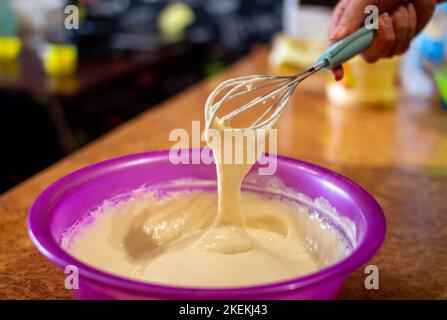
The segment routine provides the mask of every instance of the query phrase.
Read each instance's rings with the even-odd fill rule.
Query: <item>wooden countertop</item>
[[[362,268],[352,274],[339,298],[358,299],[387,299],[391,298],[422,299],[436,298],[447,299],[447,114],[438,107],[430,107],[408,98],[402,98],[393,109],[376,109],[359,107],[354,109],[338,108],[331,105],[324,96],[324,77],[316,76],[307,80],[299,89],[277,125],[279,137],[278,153],[313,162],[331,168],[352,179],[372,193],[384,209],[388,226],[387,235],[383,246],[371,263],[378,266],[380,273],[380,290],[366,290],[363,284],[365,276]],[[191,120],[203,120],[203,104],[210,91],[223,79],[238,75],[267,73],[265,49],[258,49],[249,56],[228,69],[221,75],[198,84],[129,122],[2,195],[0,199],[0,298],[44,299],[49,298],[72,298],[72,293],[64,288],[64,274],[49,263],[33,246],[26,232],[26,219],[30,206],[39,193],[48,185],[68,173],[92,163],[130,153],[169,148],[168,134],[172,129],[181,127],[191,130]]]

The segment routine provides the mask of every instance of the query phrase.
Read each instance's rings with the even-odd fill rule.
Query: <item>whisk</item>
[[[221,83],[209,96],[205,105],[205,116],[206,128],[210,128],[211,124],[217,113],[225,103],[233,99],[256,91],[265,90],[271,90],[266,93],[256,97],[225,115],[218,118],[225,123],[239,115],[243,112],[258,105],[263,105],[265,110],[251,125],[244,129],[234,128],[234,130],[259,129],[269,129],[274,125],[284,110],[290,98],[298,85],[308,77],[323,69],[327,70],[337,67],[369,47],[374,39],[374,30],[365,28],[360,28],[349,36],[339,41],[333,45],[321,55],[315,64],[305,71],[292,76],[280,76],[258,75],[245,76],[227,80]],[[217,101],[215,101],[219,95],[223,96]]]

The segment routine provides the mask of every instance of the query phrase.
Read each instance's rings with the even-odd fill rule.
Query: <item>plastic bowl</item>
[[[339,214],[352,220],[355,226],[356,246],[348,256],[339,262],[312,274],[270,284],[245,287],[215,289],[178,287],[153,284],[131,280],[102,271],[84,264],[71,256],[60,247],[60,240],[63,232],[77,221],[80,217],[106,200],[139,187],[179,179],[191,178],[204,179],[216,179],[215,166],[202,164],[174,165],[169,162],[169,150],[165,150],[125,156],[95,164],[77,171],[52,184],[37,198],[32,207],[28,219],[28,226],[30,237],[39,250],[53,263],[64,270],[67,265],[76,265],[79,271],[79,288],[72,291],[78,299],[332,299],[336,297],[350,273],[364,264],[377,252],[384,238],[385,232],[385,219],[381,208],[372,196],[357,184],[338,174],[327,169],[299,160],[278,156],[276,175],[290,188],[311,198],[324,197],[338,210]],[[197,154],[199,149],[187,150],[190,155]]]

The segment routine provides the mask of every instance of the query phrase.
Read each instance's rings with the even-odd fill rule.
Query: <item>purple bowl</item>
[[[67,265],[77,265],[79,272],[79,289],[73,290],[77,298],[82,299],[332,299],[336,297],[350,273],[364,264],[377,252],[384,238],[386,226],[382,209],[370,194],[352,181],[330,170],[299,160],[278,156],[276,175],[290,188],[311,198],[324,197],[335,207],[341,216],[349,217],[355,225],[357,244],[350,254],[339,262],[314,273],[296,278],[271,284],[236,288],[211,289],[207,288],[191,288],[152,284],[128,279],[105,272],[89,266],[77,260],[61,248],[60,241],[63,233],[86,213],[97,207],[104,201],[145,185],[160,183],[176,179],[192,178],[201,179],[216,179],[215,166],[202,164],[174,165],[169,162],[169,150],[165,150],[125,156],[98,163],[82,169],[66,176],[54,183],[41,193],[32,206],[28,219],[29,234],[36,247],[53,263],[64,270]],[[198,154],[199,149],[187,150],[191,154]]]

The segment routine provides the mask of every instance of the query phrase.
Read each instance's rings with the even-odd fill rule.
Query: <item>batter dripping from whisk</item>
[[[313,272],[344,257],[348,251],[337,232],[317,219],[311,219],[306,208],[298,206],[295,202],[266,197],[250,192],[241,192],[242,181],[256,160],[263,153],[266,134],[278,117],[258,128],[240,129],[230,127],[229,122],[217,117],[215,104],[211,98],[205,108],[207,142],[213,151],[216,162],[218,182],[217,203],[215,193],[205,191],[173,192],[159,200],[152,192],[136,194],[132,200],[114,205],[105,204],[96,212],[90,213],[94,221],[83,227],[68,231],[62,246],[69,252],[85,263],[126,277],[163,284],[203,287],[229,287],[274,282]],[[244,90],[252,90],[244,85]]]

